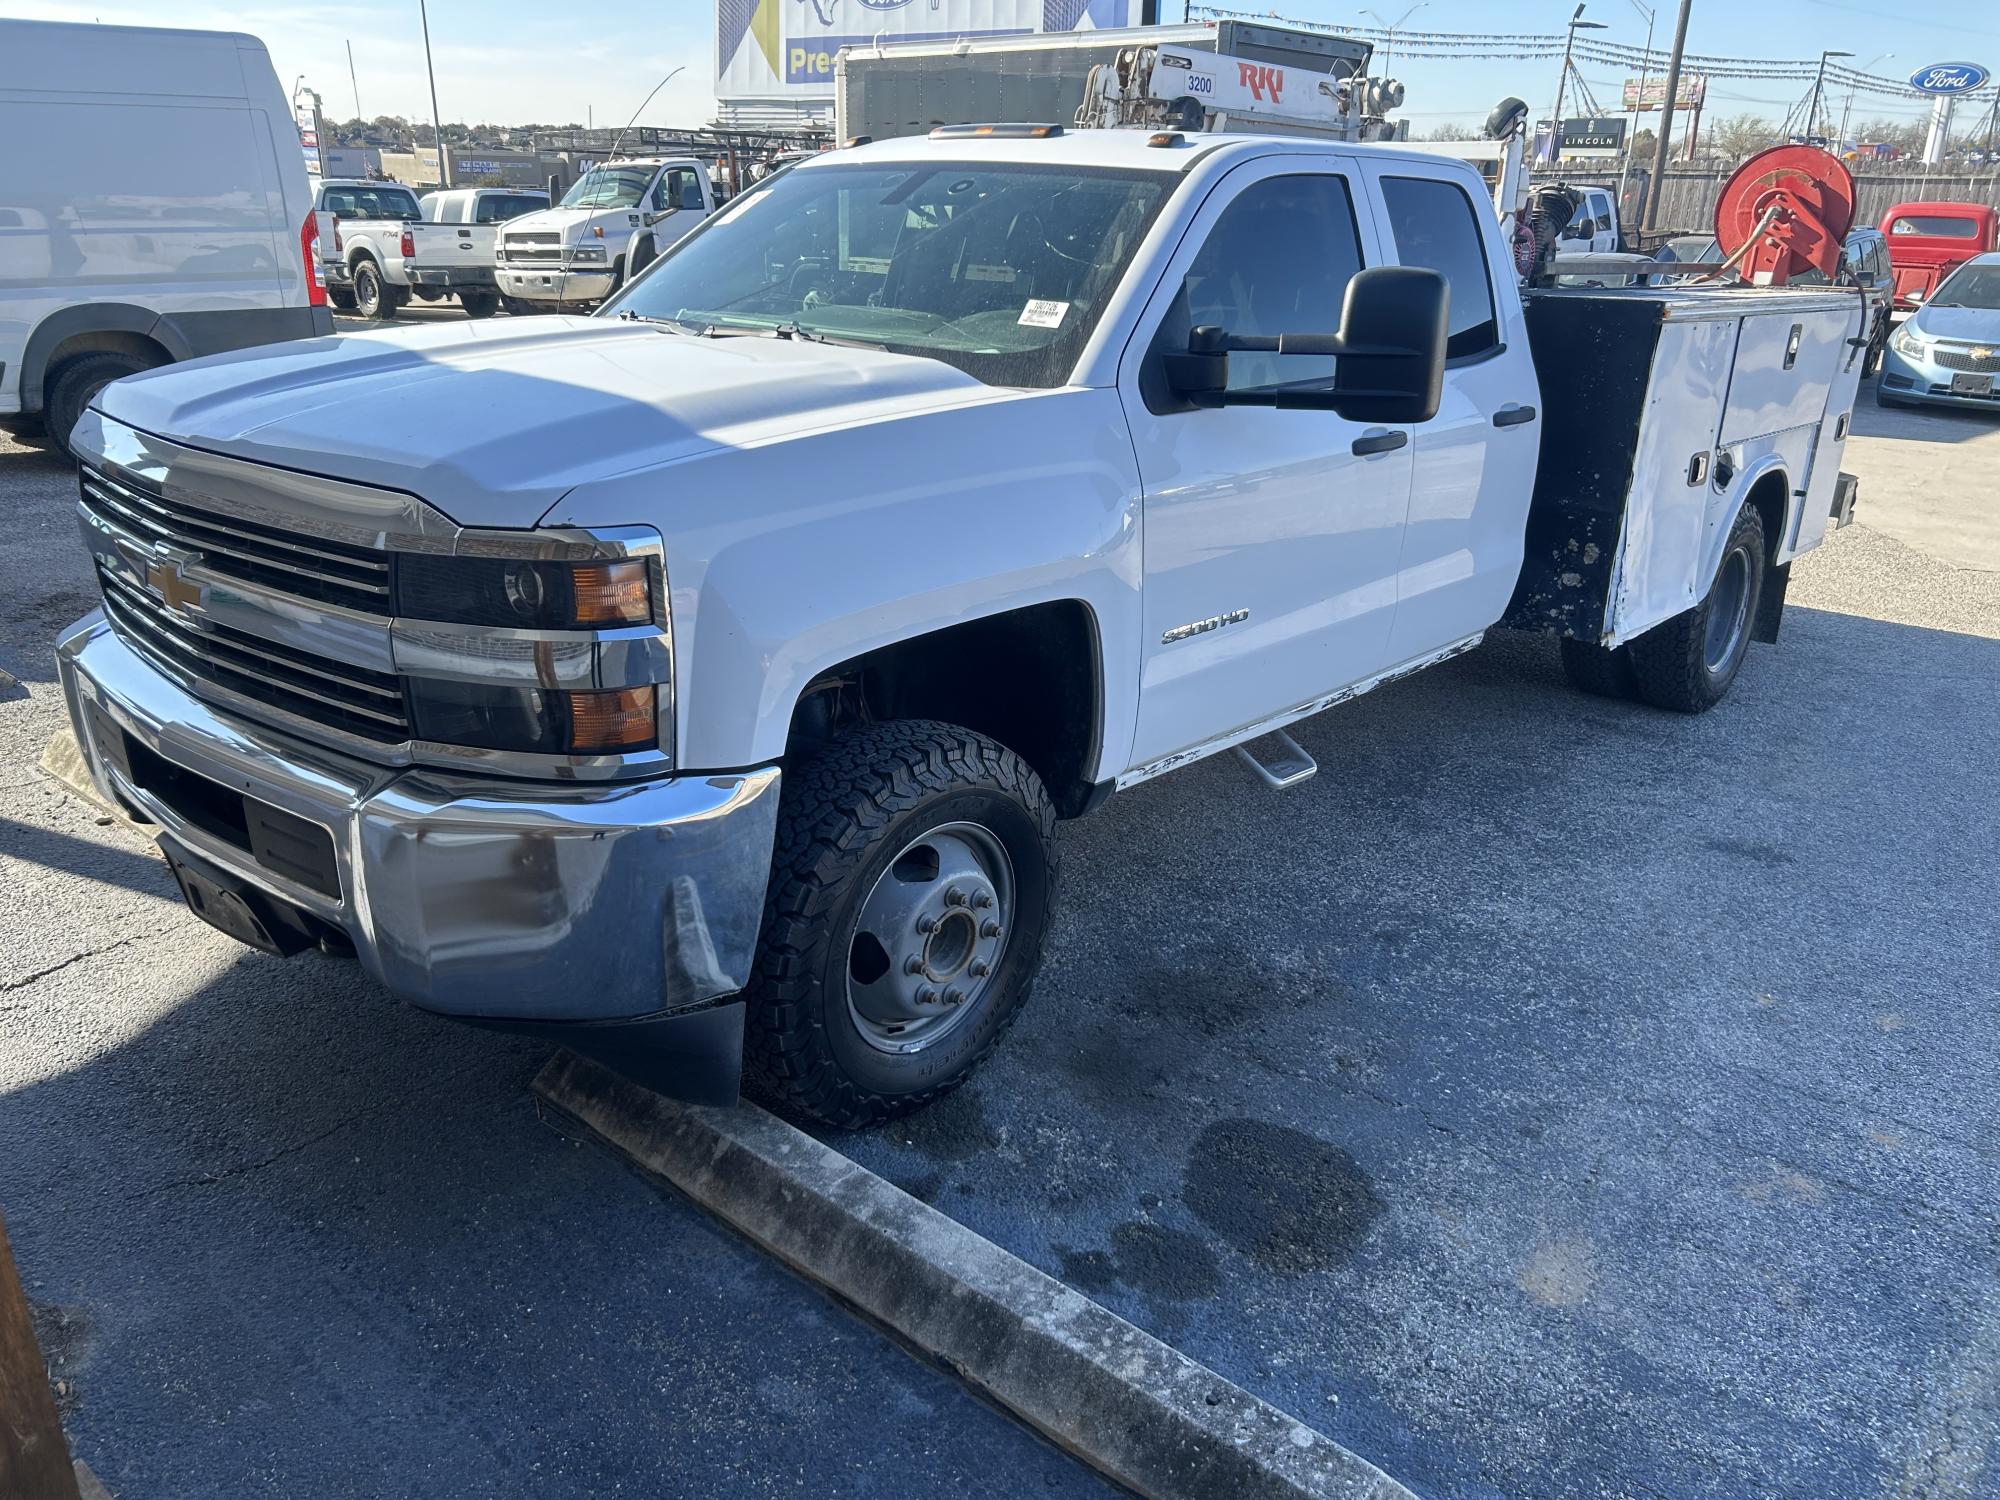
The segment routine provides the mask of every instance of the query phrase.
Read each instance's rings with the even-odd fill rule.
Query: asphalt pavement
[[[1439,1500],[1617,1497],[1952,1500],[2000,1494],[2000,1129],[1991,1106],[2000,1059],[2000,804],[1993,767],[2000,730],[2000,423],[1973,414],[1878,411],[1865,396],[1845,465],[1861,477],[1859,520],[1797,566],[1781,643],[1757,647],[1726,704],[1694,720],[1572,694],[1546,641],[1513,636],[1309,722],[1297,734],[1321,772],[1287,794],[1221,756],[1121,796],[1066,834],[1060,920],[1041,984],[1007,1043],[970,1087],[898,1128],[830,1139],[849,1155]]]
[[[1304,725],[1321,774],[1279,795],[1223,756],[1124,795],[1064,833],[1064,896],[1043,982],[1007,1042],[972,1086],[899,1127],[829,1140],[856,1159],[1434,1497],[1967,1497],[2000,1495],[2000,1242],[1992,1079],[2000,1062],[1999,813],[1990,762],[2000,719],[2000,426],[1979,417],[1862,408],[1846,465],[1862,477],[1860,520],[1797,568],[1783,641],[1756,649],[1729,701],[1691,720],[1569,693],[1547,642],[1509,637]],[[0,1201],[60,1370],[77,1450],[119,1494],[1000,1494],[1089,1492],[1096,1481],[703,1220],[537,1118],[525,1088],[545,1049],[424,1018],[389,1002],[343,964],[248,955],[182,913],[156,860],[32,770],[59,712],[47,657],[54,632],[91,605],[62,468],[0,446],[0,495],[14,527],[0,562],[0,704]]]
[[[74,518],[75,470],[0,436],[0,499],[10,530],[0,558],[0,1089],[0,1202],[75,1451],[120,1500],[281,1496],[682,1496],[833,1497],[1110,1495],[1110,1486],[619,1161],[541,1116],[527,1088],[548,1047],[442,1022],[393,1003],[347,962],[250,954],[186,913],[158,856],[35,770],[62,713],[51,660],[55,633],[94,605]]]

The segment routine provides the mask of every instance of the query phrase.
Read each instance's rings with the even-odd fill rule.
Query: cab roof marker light
[[[1059,124],[1024,124],[991,123],[936,126],[928,135],[932,140],[976,138],[1009,139],[1041,139],[1063,135],[1063,127]]]
[[[1179,147],[1185,144],[1185,136],[1179,131],[1163,131],[1151,134],[1147,140],[1147,146],[1157,148]]]

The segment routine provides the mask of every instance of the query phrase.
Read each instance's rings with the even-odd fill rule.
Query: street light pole
[[[1840,140],[1837,144],[1844,144],[1854,100],[1859,81],[1851,79],[1844,106],[1838,133]],[[1860,67],[1857,72],[1864,73],[1882,61],[1892,58],[1896,55],[1891,51],[1876,56]]]
[[[1664,175],[1670,152],[1671,129],[1683,58],[1692,0],[1680,0],[1674,40],[1670,54],[1662,104],[1662,125],[1656,142],[1651,185],[1641,228],[1649,230],[1656,227],[1658,208],[1664,186]]]
[[[1580,0],[1567,27],[1565,49],[1551,119],[1550,160],[1552,164],[1560,159],[1562,138],[1562,107],[1565,89],[1570,70],[1575,31],[1579,29],[1606,29],[1602,23],[1581,20],[1587,0]]]
[[[1820,122],[1820,108],[1827,60],[1832,57],[1853,57],[1853,52],[1837,50],[1823,50],[1820,57],[1811,104],[1806,125],[1805,135],[1808,146]]]
[[[432,61],[425,0],[419,0],[427,71],[433,115],[434,137],[439,167],[441,187],[448,188],[453,184],[442,138],[441,117],[438,110],[434,71]]]
[[[1396,34],[1406,20],[1418,10],[1424,8],[1429,0],[1418,0],[1392,23],[1385,20],[1378,12],[1364,8],[1360,14],[1371,16],[1381,25],[1387,34],[1380,62],[1381,76],[1386,77],[1388,65],[1393,53],[1393,47]]]

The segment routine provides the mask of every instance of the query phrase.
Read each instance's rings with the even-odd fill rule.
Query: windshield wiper
[[[627,308],[616,315],[619,320],[641,322],[663,327],[683,335],[701,337],[714,335],[713,326],[696,324],[677,318],[643,314]]]

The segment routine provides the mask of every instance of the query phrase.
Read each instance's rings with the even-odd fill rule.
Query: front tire
[[[65,359],[50,372],[45,388],[44,417],[48,437],[60,452],[74,456],[70,444],[72,432],[95,396],[114,380],[155,367],[160,361],[150,362],[129,354],[110,352],[88,352]]]
[[[1708,711],[1728,693],[1747,653],[1764,580],[1767,547],[1759,515],[1747,505],[1737,513],[1709,592],[1698,605],[1635,639],[1628,647],[1639,696],[1656,707],[1689,714]]]
[[[1030,993],[1052,908],[1056,872],[1055,811],[1039,778],[1017,755],[987,737],[955,725],[910,719],[862,726],[827,743],[786,774],[766,916],[748,1001],[746,1061],[753,1086],[787,1109],[844,1129],[871,1126],[923,1107],[962,1083],[997,1045]]]

